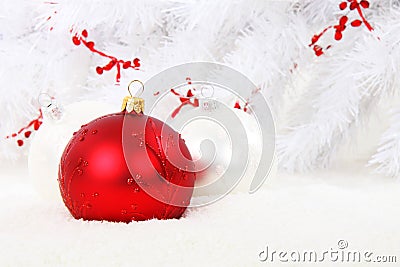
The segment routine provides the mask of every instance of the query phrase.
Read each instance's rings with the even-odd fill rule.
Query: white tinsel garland
[[[340,17],[346,13],[338,8],[339,0],[319,1],[302,0],[298,1],[213,1],[209,0],[195,1],[162,0],[140,1],[124,1],[101,0],[92,1],[64,0],[53,2],[5,0],[0,5],[0,53],[2,60],[0,67],[0,113],[2,117],[0,124],[0,135],[4,137],[16,131],[38,115],[37,95],[44,91],[67,103],[89,98],[116,103],[126,93],[123,86],[115,86],[115,69],[101,75],[96,74],[96,66],[107,64],[106,59],[92,53],[84,46],[75,46],[71,39],[74,34],[80,34],[83,29],[87,29],[97,48],[120,59],[131,60],[136,57],[141,59],[140,70],[123,70],[120,85],[125,84],[134,77],[144,80],[170,66],[191,61],[213,61],[225,63],[239,70],[251,78],[268,98],[276,116],[278,128],[278,159],[284,169],[296,171],[328,166],[338,149],[347,141],[354,137],[352,129],[363,126],[375,109],[385,104],[385,99],[395,96],[400,87],[398,75],[400,56],[400,42],[399,1],[378,0],[371,2],[370,8],[364,11],[366,18],[376,30],[371,33],[362,25],[357,28],[348,27],[343,33],[343,39],[335,42],[333,29],[328,30],[318,43],[324,48],[324,54],[318,58],[309,46],[312,36],[319,33],[329,25],[335,25]],[[398,127],[399,112],[393,114],[393,122],[383,135],[380,147],[370,162],[377,167],[377,171],[393,176],[400,175],[399,163],[400,159]],[[0,142],[0,158],[13,158],[23,154],[28,145],[22,148],[16,145],[12,138]],[[357,18],[357,12],[349,12],[350,21]]]
[[[372,165],[377,165],[376,172],[394,176],[399,175],[400,171],[400,115],[400,110],[396,110],[392,112],[391,125],[389,128],[384,134],[381,141],[380,146],[376,154],[372,158],[369,162]]]
[[[398,71],[400,50],[392,45],[398,42],[399,35],[390,32],[397,32],[398,23],[394,19],[399,10],[385,5],[379,10],[380,16],[371,16],[377,28],[376,33],[351,31],[353,39],[349,40],[347,38],[317,63],[313,78],[302,100],[296,103],[292,113],[297,115],[292,117],[288,132],[280,137],[278,144],[278,158],[282,167],[291,171],[311,169],[328,166],[339,147],[349,138],[353,128],[362,124],[376,108],[379,102],[383,98],[393,95],[398,89],[399,83],[397,75]]]

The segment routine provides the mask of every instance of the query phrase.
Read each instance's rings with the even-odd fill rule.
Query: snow
[[[189,209],[181,220],[133,222],[129,223],[90,222],[73,219],[61,202],[49,203],[39,198],[28,181],[26,164],[9,166],[1,165],[0,194],[0,266],[266,266],[275,264],[259,261],[258,255],[266,247],[277,250],[313,250],[321,252],[337,247],[338,240],[346,240],[351,250],[370,250],[376,254],[400,256],[398,249],[400,234],[398,230],[400,209],[400,181],[371,174],[369,170],[355,161],[329,170],[305,175],[278,174],[270,177],[261,189],[254,194],[238,193],[229,195],[220,201],[206,207]],[[337,266],[337,264],[327,261],[323,263],[304,264],[300,266]],[[281,266],[299,266],[299,264],[289,262]],[[365,262],[357,264],[348,266],[365,266]]]

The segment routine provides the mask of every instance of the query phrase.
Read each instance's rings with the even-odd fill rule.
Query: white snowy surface
[[[276,266],[366,266],[367,263],[348,264],[326,261],[322,263],[292,263],[260,262],[257,255],[268,245],[270,249],[292,251],[314,250],[321,253],[332,248],[337,249],[338,240],[347,240],[350,250],[372,251],[376,255],[397,255],[397,264],[368,263],[367,266],[398,266],[400,259],[400,233],[398,229],[400,222],[400,182],[394,179],[371,175],[367,169],[356,162],[343,166],[306,175],[293,175],[279,174],[269,178],[262,188],[253,195],[242,193],[229,195],[220,201],[206,207],[189,209],[181,220],[133,222],[129,224],[79,221],[72,218],[62,203],[46,203],[37,196],[28,180],[26,167],[22,165],[0,166],[0,266],[7,266]]]

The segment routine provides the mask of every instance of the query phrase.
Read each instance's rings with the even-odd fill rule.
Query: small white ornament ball
[[[61,116],[57,119],[58,116],[51,113],[44,112],[44,119],[39,131],[37,131],[31,144],[28,159],[29,176],[37,192],[44,198],[50,200],[61,200],[57,178],[58,176],[58,168],[61,157],[65,147],[75,131],[79,130],[81,126],[99,117],[110,113],[115,112],[115,108],[108,104],[94,101],[81,101],[62,107]]]

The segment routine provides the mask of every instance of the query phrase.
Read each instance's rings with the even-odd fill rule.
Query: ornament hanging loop
[[[139,80],[134,80],[129,83],[128,87],[128,91],[130,95],[131,96],[126,96],[123,100],[122,107],[122,111],[126,111],[130,113],[130,112],[134,111],[138,114],[143,113],[144,111],[144,99],[137,97],[140,96],[144,91],[144,83]],[[138,90],[138,94],[137,96],[133,96],[131,91],[132,85],[135,83],[140,83],[141,87],[139,92]]]
[[[61,106],[57,103],[55,99],[48,94],[46,93],[40,93],[38,97],[38,102],[40,106],[41,106],[45,114],[53,120],[56,121],[60,120],[63,114],[63,110]]]
[[[200,92],[202,97],[205,98],[212,98],[214,95],[215,90],[213,86],[211,85],[203,85],[202,87],[201,85],[201,89]]]
[[[128,86],[128,91],[131,97],[134,97],[131,91],[131,87],[136,83],[139,83],[141,86],[140,90],[136,96],[136,97],[140,97],[143,94],[144,90],[144,86],[143,82],[142,82],[139,80],[134,80],[130,82]]]
[[[50,107],[52,105],[53,101],[50,95],[46,93],[42,93],[40,94],[39,94],[38,98],[38,102],[41,107],[46,108]]]

